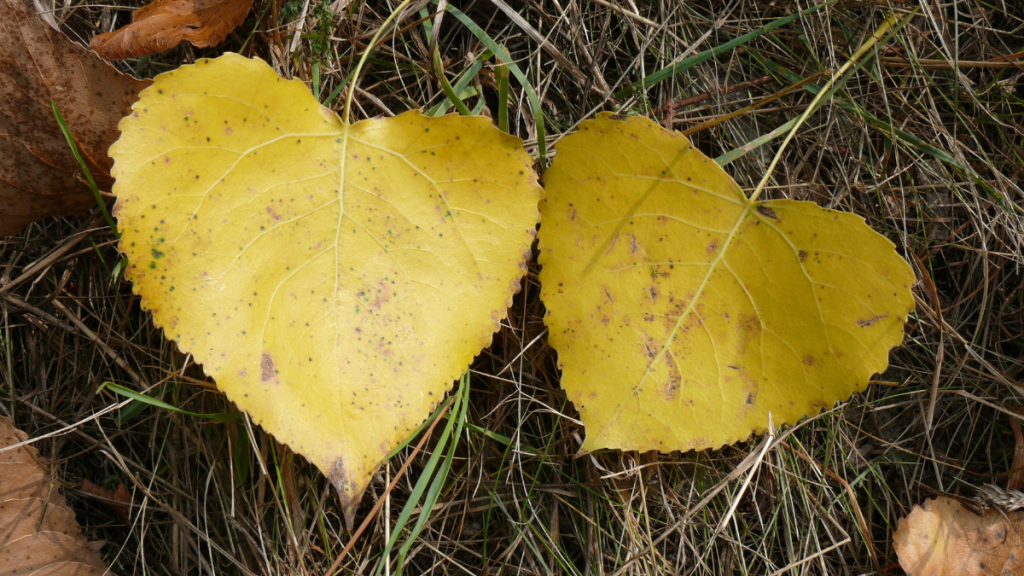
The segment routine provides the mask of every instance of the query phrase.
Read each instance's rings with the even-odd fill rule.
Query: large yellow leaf
[[[730,177],[680,135],[639,117],[622,121],[605,113],[559,143],[556,160],[544,176],[546,190],[540,235],[542,299],[546,305],[550,344],[558,351],[564,389],[581,413],[587,432],[582,451],[604,448],[662,451],[713,448],[744,439],[767,426],[770,412],[778,425],[814,413],[865,388],[871,375],[886,368],[888,350],[902,340],[902,326],[912,306],[913,272],[887,239],[870,229],[859,216],[821,208],[812,203],[786,200],[750,202]]]
[[[522,276],[539,215],[540,190],[520,141],[495,129],[487,118],[450,116],[432,119],[415,112],[348,125],[318,103],[302,82],[281,79],[263,62],[231,54],[159,75],[120,126],[124,136],[111,148],[122,249],[131,261],[127,273],[155,321],[216,380],[218,387],[268,431],[316,464],[338,488],[350,521],[366,484],[385,456],[420,423],[479,351],[488,345]]]

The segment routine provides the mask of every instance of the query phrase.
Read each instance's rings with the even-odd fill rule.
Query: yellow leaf
[[[230,54],[159,75],[120,126],[124,135],[111,149],[123,250],[131,261],[127,274],[158,325],[213,376],[221,390],[259,424],[319,467],[338,489],[350,521],[368,482],[385,455],[417,427],[481,349],[488,345],[522,277],[539,216],[537,204],[542,193],[520,140],[496,130],[487,118],[450,116],[429,118],[415,112],[348,125],[319,104],[302,82],[282,80],[262,61]]]
[[[914,274],[887,239],[870,229],[860,216],[821,208],[812,203],[786,200],[750,202],[727,174],[680,135],[641,117],[621,121],[604,113],[560,142],[555,163],[544,175],[546,189],[540,234],[542,299],[548,310],[549,341],[559,354],[563,388],[581,413],[587,433],[582,451],[604,448],[663,451],[714,448],[745,439],[767,426],[769,412],[777,425],[817,412],[865,388],[871,375],[886,368],[888,350],[902,340],[902,325],[915,304],[910,291]]]

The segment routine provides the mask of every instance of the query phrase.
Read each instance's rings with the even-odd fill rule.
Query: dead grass
[[[888,369],[868,391],[781,434],[771,444],[745,443],[722,451],[663,455],[603,452],[575,459],[584,431],[558,384],[554,352],[546,345],[535,263],[501,333],[473,365],[467,429],[439,499],[405,561],[406,574],[900,574],[890,542],[896,521],[936,490],[970,496],[981,483],[1006,484],[1017,444],[1009,421],[1020,406],[1024,351],[1024,60],[994,60],[1024,50],[1024,5],[1010,0],[912,3],[843,0],[633,95],[616,98],[613,94],[685,55],[713,48],[795,10],[793,2],[636,2],[620,0],[505,0],[524,20],[515,22],[488,0],[453,2],[511,53],[542,99],[550,143],[598,110],[645,114],[679,130],[731,113],[815,74],[841,65],[890,10],[899,17],[926,5],[813,117],[789,147],[766,192],[855,212],[892,239],[918,272],[917,307]],[[232,411],[200,371],[153,327],[126,283],[113,277],[117,242],[97,214],[80,218],[43,221],[0,243],[0,410],[32,436],[50,435],[36,445],[59,464],[55,471],[90,538],[107,540],[104,552],[114,571],[123,574],[322,574],[349,539],[329,484],[318,471],[243,419],[224,425],[139,404],[110,410],[125,398],[97,388],[106,380],[132,387],[193,413]],[[278,9],[258,0],[252,16],[223,46],[205,51],[183,46],[159,57],[123,63],[124,69],[146,77],[229,49],[264,58],[283,74],[312,82],[315,62],[324,99],[338,86],[390,9],[382,2],[286,0]],[[367,117],[435,105],[445,97],[432,73],[424,24],[435,21],[436,5],[419,2],[375,53],[359,85],[354,116]],[[382,496],[388,499],[343,564],[343,573],[372,574],[391,529],[431,449],[430,443],[386,497],[383,490],[410,450],[383,468],[364,499],[363,514]],[[712,158],[733,151],[799,115],[814,97],[807,85],[761,107],[690,136]],[[127,21],[135,0],[92,1],[55,2],[55,17],[78,40]],[[437,42],[450,80],[469,67],[485,49],[450,13],[441,20]],[[78,489],[83,478],[111,488],[124,482],[135,495],[128,525],[103,501]],[[731,163],[726,170],[748,188],[757,183],[780,140],[774,140]],[[513,79],[510,125],[536,155],[535,112]],[[470,84],[484,93],[485,113],[497,108],[492,58]],[[757,79],[761,84],[728,93],[721,88]],[[306,35],[288,55],[299,25]],[[397,572],[394,553],[384,573]]]

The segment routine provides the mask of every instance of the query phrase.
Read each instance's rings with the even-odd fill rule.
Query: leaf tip
[[[365,481],[360,485],[352,471],[346,465],[344,458],[339,455],[329,467],[328,478],[337,491],[341,502],[347,529],[351,533],[353,529],[355,517],[362,498],[366,485]]]

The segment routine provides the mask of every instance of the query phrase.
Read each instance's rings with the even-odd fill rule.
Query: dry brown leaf
[[[110,489],[96,484],[87,479],[83,479],[81,486],[82,491],[96,496],[104,500],[104,502],[127,526],[130,522],[128,511],[132,501],[132,496],[130,492],[123,483],[119,483],[116,489]]]
[[[902,568],[911,576],[1007,576],[1024,574],[1024,555],[1021,532],[1024,527],[1024,512],[1002,513],[991,508],[979,516],[947,496],[925,501],[924,506],[915,506],[909,515],[900,521],[894,539],[894,545]]]
[[[89,543],[81,533],[73,512],[66,505],[58,485],[44,469],[35,447],[27,446],[4,450],[27,439],[27,435],[13,426],[10,420],[0,417],[0,576],[28,574],[45,574],[49,576],[99,576],[107,573],[107,569],[99,553],[97,543]]]
[[[111,32],[95,36],[89,46],[106,60],[118,60],[154,54],[173,48],[182,41],[187,41],[200,48],[213,46],[223,41],[231,31],[243,22],[254,0],[158,0],[133,12],[132,23]]]
[[[139,92],[150,84],[123,74],[49,26],[21,0],[0,0],[0,237],[17,232],[28,223],[47,216],[76,214],[94,206],[96,202],[53,114],[50,101],[57,103],[100,189],[109,189],[112,183],[109,173],[112,163],[106,151],[119,135],[117,124],[129,111]]]

